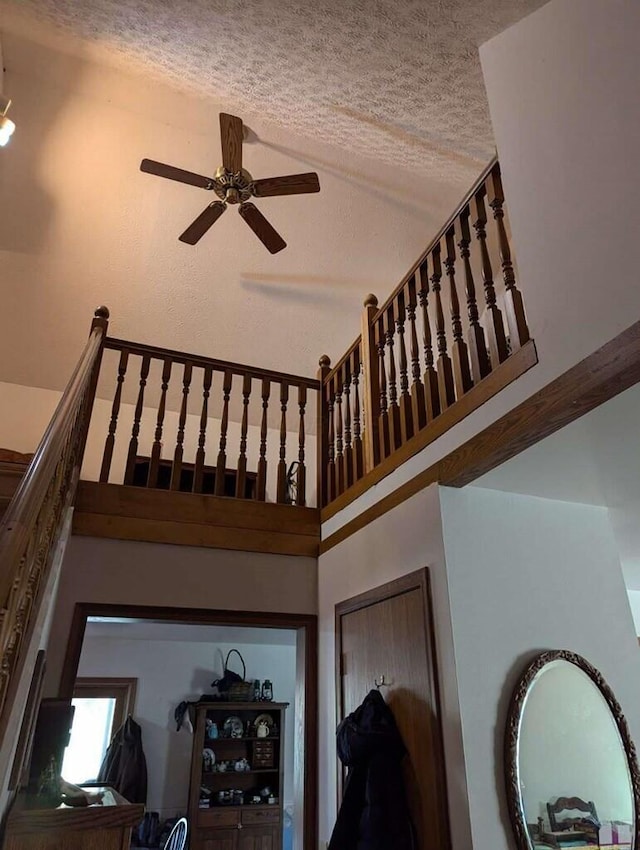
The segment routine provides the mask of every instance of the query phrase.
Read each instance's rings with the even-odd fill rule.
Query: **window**
[[[118,678],[78,678],[75,683],[72,701],[75,710],[69,745],[65,751],[62,768],[62,776],[68,782],[79,784],[95,781],[108,746],[114,734],[133,710],[137,680]]]

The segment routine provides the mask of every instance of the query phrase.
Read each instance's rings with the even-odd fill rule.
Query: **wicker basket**
[[[252,701],[253,697],[253,681],[245,681],[246,673],[246,666],[243,658],[239,651],[235,649],[231,649],[228,653],[225,662],[225,674],[228,669],[229,657],[232,653],[236,653],[241,661],[243,669],[242,676],[242,681],[233,682],[224,694],[225,699],[232,702],[243,702]]]

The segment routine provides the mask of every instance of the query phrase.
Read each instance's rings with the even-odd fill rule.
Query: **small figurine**
[[[269,733],[269,727],[265,720],[261,720],[257,725],[256,734],[258,738],[263,738],[268,737]]]

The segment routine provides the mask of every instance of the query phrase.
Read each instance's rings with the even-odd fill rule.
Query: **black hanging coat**
[[[349,769],[342,803],[329,845],[328,850],[415,850],[416,844],[404,787],[401,765],[406,751],[392,713],[378,690],[371,690],[359,708],[342,721],[337,731],[337,748],[340,759]]]
[[[113,788],[131,803],[141,803],[146,804],[147,790],[147,772],[146,761],[142,746],[141,729],[130,715],[125,722],[115,734],[107,750],[97,777],[98,781]]]

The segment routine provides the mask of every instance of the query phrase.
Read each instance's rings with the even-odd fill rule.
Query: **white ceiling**
[[[280,629],[208,625],[149,620],[136,620],[120,618],[99,618],[88,619],[84,637],[91,638],[128,640],[161,641],[243,645],[283,645],[294,646],[296,642],[296,631],[292,629]]]
[[[543,4],[543,0],[293,0],[91,0],[16,0],[2,4],[42,25],[43,21],[104,49],[107,59],[169,81],[180,88],[232,104],[236,110],[257,115],[300,134],[444,179],[459,179],[491,157],[493,142],[477,47]]]
[[[608,506],[627,588],[640,591],[640,452],[638,448],[640,429],[640,385],[636,385],[477,480],[473,486],[526,494],[565,501]]]
[[[320,354],[340,357],[358,333],[363,300],[369,291],[386,298],[452,211],[492,153],[493,145],[476,46],[541,4],[541,0],[376,0],[180,0],[94,0],[0,0],[5,93],[13,98],[12,115],[19,129],[0,157],[0,208],[11,213],[0,217],[0,299],[4,321],[0,341],[0,381],[61,390],[75,365],[95,306],[110,307],[112,336],[298,374],[315,375]],[[322,188],[318,195],[261,199],[260,208],[288,242],[287,249],[272,257],[232,209],[195,248],[176,239],[211,199],[200,190],[139,173],[139,161],[145,156],[209,175],[220,162],[218,111],[240,114],[252,131],[244,152],[246,165],[255,177],[317,170]]]

